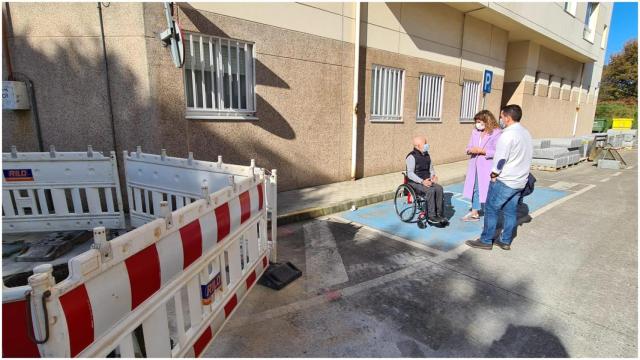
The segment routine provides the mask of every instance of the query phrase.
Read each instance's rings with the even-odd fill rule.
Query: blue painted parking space
[[[383,202],[361,208],[354,211],[349,211],[338,214],[344,219],[351,221],[428,246],[434,249],[446,252],[459,246],[466,240],[479,237],[482,230],[482,221],[474,222],[464,222],[459,219],[469,211],[470,201],[462,197],[463,183],[459,183],[444,187],[445,193],[445,216],[450,219],[450,225],[444,228],[429,226],[425,229],[421,229],[414,223],[403,223],[395,213],[393,200]],[[524,199],[524,203],[519,210],[519,217],[523,217],[530,213],[567,195],[570,192],[542,187],[536,187],[534,193]]]

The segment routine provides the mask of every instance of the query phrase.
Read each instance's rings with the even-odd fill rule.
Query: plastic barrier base
[[[302,276],[302,272],[294,265],[290,262],[284,263],[271,263],[263,275],[257,283],[275,290],[280,290],[298,278]]]

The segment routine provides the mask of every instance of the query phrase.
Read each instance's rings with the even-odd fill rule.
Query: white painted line
[[[547,205],[546,205],[530,214],[528,215],[532,218],[539,216],[553,208],[561,204],[594,188],[596,185],[591,184],[578,191],[555,201]]]
[[[622,174],[622,172],[617,172],[611,175],[612,176],[618,176]]]
[[[541,178],[537,177],[536,179],[540,181],[545,181],[557,183],[555,182],[560,182],[561,181],[554,179]],[[590,185],[592,184],[577,182],[571,182],[572,184],[579,185]],[[554,185],[551,185],[547,187],[551,187]],[[568,189],[568,191],[574,191],[569,189]]]
[[[558,190],[569,190],[579,184],[572,182],[557,181],[556,183],[555,183],[548,187],[551,188]]]
[[[599,181],[602,182],[603,182],[603,183],[608,181],[611,179],[609,177],[605,178]]]
[[[435,253],[439,256],[446,253],[417,242],[405,239],[396,235],[388,233],[378,229],[373,228],[357,222],[351,220],[351,223],[356,224],[370,231],[378,233],[384,236],[403,243],[416,248],[427,251]]]
[[[312,284],[314,288],[309,290],[328,288],[334,285],[343,283],[348,281],[348,276],[344,264],[337,248],[336,242],[334,238],[328,223],[325,221],[314,221],[303,225],[304,240],[305,244],[306,272],[307,279],[306,284]]]

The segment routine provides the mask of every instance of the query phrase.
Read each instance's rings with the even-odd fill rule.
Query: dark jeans
[[[443,215],[444,204],[443,187],[435,182],[432,186],[428,187],[422,184],[416,183],[412,181],[410,183],[411,187],[415,189],[418,193],[420,192],[424,193],[424,197],[427,204],[427,215],[430,216],[434,216],[434,215],[442,217]]]
[[[501,210],[504,217],[503,229],[500,242],[504,244],[511,244],[514,232],[517,225],[517,209],[521,196],[522,189],[513,189],[499,181],[490,183],[484,214],[484,226],[480,241],[486,244],[492,244],[496,231]]]

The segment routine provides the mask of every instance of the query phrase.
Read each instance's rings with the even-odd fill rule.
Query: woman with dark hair
[[[465,152],[470,155],[463,193],[464,197],[471,199],[471,211],[462,218],[463,221],[477,221],[481,218],[479,212],[486,201],[490,180],[493,156],[495,152],[497,141],[501,133],[501,129],[493,114],[487,110],[482,110],[474,116],[475,123]]]

